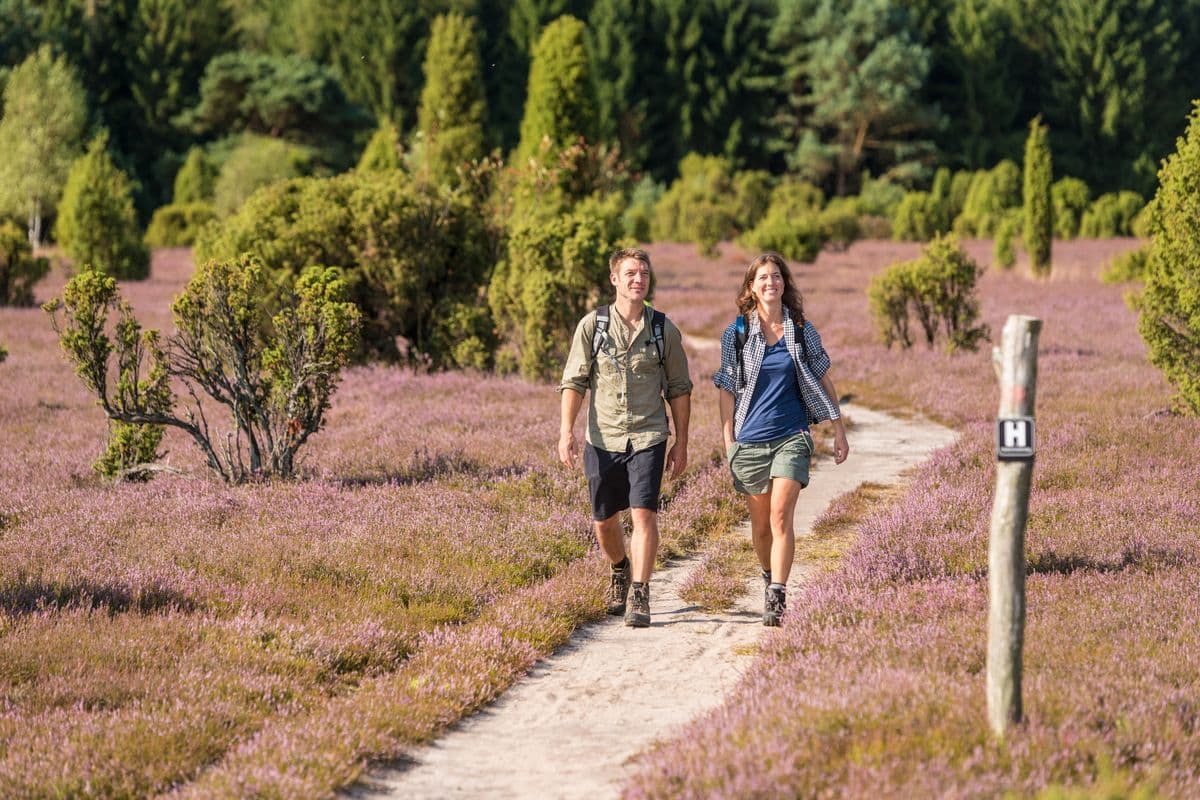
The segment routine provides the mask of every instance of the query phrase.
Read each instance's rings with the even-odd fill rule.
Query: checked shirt
[[[735,396],[734,420],[734,439],[738,436],[749,411],[750,402],[766,350],[766,344],[758,315],[751,312],[748,320],[749,326],[742,356],[745,373],[745,386],[740,379],[736,347],[736,320],[727,327],[721,339],[721,365],[713,377],[715,387],[729,392]],[[803,330],[808,353],[808,361],[804,362],[801,344],[797,339],[789,310],[785,305],[783,309],[785,343],[792,357],[801,396],[811,424],[839,418],[840,414],[836,405],[826,394],[819,382],[830,367],[830,359],[814,326],[806,319]]]

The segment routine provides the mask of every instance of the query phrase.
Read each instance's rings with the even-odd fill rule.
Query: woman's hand
[[[836,465],[844,462],[848,456],[849,452],[849,448],[844,425],[840,419],[835,420],[835,431],[833,452]]]

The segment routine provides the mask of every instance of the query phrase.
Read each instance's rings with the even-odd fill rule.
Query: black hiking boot
[[[769,570],[762,570],[761,576],[764,584],[764,605],[767,601],[769,596],[769,589],[771,581],[771,574]]]
[[[621,568],[612,567],[611,581],[607,599],[607,614],[612,615],[622,615],[626,612],[627,597],[630,585],[631,566],[627,558],[625,567]]]
[[[780,625],[780,621],[786,610],[786,599],[785,590],[781,588],[768,588],[766,595],[763,617],[763,625],[769,627],[776,627]]]
[[[625,626],[639,628],[649,627],[650,623],[649,594],[649,583],[639,583],[632,586],[632,595],[629,602],[629,607],[625,615]]]

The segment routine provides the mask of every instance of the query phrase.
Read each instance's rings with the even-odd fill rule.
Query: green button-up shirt
[[[663,361],[660,367],[658,352],[652,340],[651,320],[652,310],[647,306],[639,323],[631,328],[614,309],[610,311],[606,346],[592,359],[592,340],[597,312],[589,312],[577,326],[559,390],[572,390],[589,395],[587,441],[597,449],[623,453],[631,443],[634,450],[642,450],[667,440],[670,432],[665,402],[690,393],[693,387],[679,329],[668,319],[664,321]]]

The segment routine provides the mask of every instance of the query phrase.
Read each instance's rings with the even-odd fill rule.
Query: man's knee
[[[656,510],[644,508],[634,508],[630,510],[634,531],[657,531],[657,522],[658,514]]]

